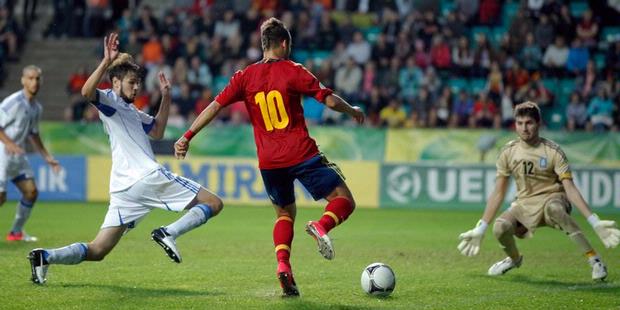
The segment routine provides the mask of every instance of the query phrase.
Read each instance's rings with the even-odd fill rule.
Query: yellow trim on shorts
[[[324,211],[324,215],[330,216],[330,217],[335,221],[336,225],[339,225],[340,221],[339,217],[334,213],[330,211],[326,211],[325,213]]]
[[[288,221],[292,223],[294,223],[294,221],[292,220],[293,219],[287,216],[281,216],[277,218],[276,223],[282,220]]]
[[[289,252],[290,252],[290,247],[288,245],[284,244],[280,244],[275,247],[275,251],[276,253],[280,250],[285,250]]]

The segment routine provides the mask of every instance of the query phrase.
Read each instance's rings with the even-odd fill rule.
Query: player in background
[[[21,82],[23,89],[12,94],[3,100],[0,104],[0,156],[0,207],[6,200],[6,184],[9,180],[13,182],[22,195],[17,207],[15,219],[12,228],[6,237],[6,241],[19,241],[34,242],[38,239],[24,232],[23,227],[30,216],[38,196],[38,191],[34,179],[34,175],[25,154],[25,146],[27,139],[31,143],[49,165],[56,174],[62,169],[59,163],[47,150],[43,144],[39,132],[39,123],[42,112],[42,106],[36,98],[42,82],[42,71],[38,66],[30,65],[22,69]]]
[[[565,154],[557,144],[538,135],[542,116],[536,103],[526,102],[516,106],[514,111],[516,130],[519,138],[506,144],[500,152],[496,165],[497,169],[497,177],[494,191],[490,195],[482,217],[475,228],[460,235],[458,249],[463,255],[472,256],[477,254],[486,228],[497,213],[505,197],[508,187],[510,174],[515,178],[517,189],[517,197],[510,207],[495,220],[493,232],[508,257],[492,265],[488,271],[491,276],[502,275],[510,270],[521,266],[523,258],[516,246],[514,236],[520,238],[531,237],[535,229],[542,226],[549,226],[563,231],[573,241],[585,255],[592,268],[592,280],[603,280],[607,275],[607,269],[600,257],[592,247],[571,215],[571,204],[576,207],[592,226],[594,230],[607,248],[616,247],[620,240],[620,230],[616,229],[614,221],[599,220],[598,216],[591,211],[573,181],[571,171]]]
[[[179,212],[184,210],[188,211],[179,219],[170,225],[153,230],[151,235],[154,241],[162,247],[170,258],[177,263],[181,263],[181,256],[174,241],[183,234],[207,222],[209,218],[217,215],[223,209],[223,203],[218,197],[195,182],[173,174],[157,163],[149,141],[149,136],[154,139],[161,139],[166,126],[171,99],[169,82],[162,72],[158,73],[162,100],[157,116],[153,117],[136,109],[132,103],[138,94],[141,85],[140,74],[140,67],[134,63],[130,55],[118,52],[118,34],[114,33],[104,39],[104,58],[83,86],[82,93],[99,111],[99,115],[110,138],[112,153],[112,167],[110,181],[110,204],[101,229],[93,241],[89,243],[75,243],[58,249],[36,249],[30,252],[29,259],[31,264],[32,282],[40,284],[44,283],[49,264],[77,264],[83,261],[101,261],[114,247],[125,232],[132,228],[154,208]],[[113,85],[112,89],[101,90],[96,88],[106,71]]]
[[[327,259],[334,258],[334,250],[328,232],[346,220],[355,208],[355,201],[338,167],[326,159],[310,136],[306,127],[301,102],[303,96],[311,96],[336,111],[348,114],[361,124],[365,117],[359,107],[353,107],[319,82],[316,77],[301,65],[288,60],[291,47],[291,37],[288,30],[281,21],[271,17],[261,25],[261,38],[264,55],[262,60],[235,73],[225,88],[197,118],[186,133],[175,144],[175,156],[183,159],[188,151],[190,139],[205,126],[210,123],[222,108],[237,101],[244,101],[253,126],[260,171],[269,197],[275,207],[276,219],[273,231],[273,238],[277,260],[277,275],[285,296],[298,296],[299,292],[295,283],[289,259],[294,232],[296,209],[293,182],[297,178],[311,194],[315,200],[324,199],[328,201],[324,214],[318,221],[311,221],[306,224],[306,231],[316,239],[321,254]]]

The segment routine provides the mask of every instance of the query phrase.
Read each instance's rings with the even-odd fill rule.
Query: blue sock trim
[[[50,254],[49,254],[47,250],[43,250],[43,256],[44,260],[48,261],[48,258]]]
[[[205,218],[204,222],[208,221],[208,220],[212,215],[212,211],[210,207],[208,205],[204,204],[198,204],[194,207],[196,207],[203,211]]]
[[[84,243],[77,243],[80,247],[82,251],[82,253],[81,260],[87,259],[86,258],[88,249],[88,246]]]
[[[20,201],[20,204],[24,206],[24,207],[31,208],[34,206],[34,202],[30,202],[25,200],[25,199],[22,198]]]

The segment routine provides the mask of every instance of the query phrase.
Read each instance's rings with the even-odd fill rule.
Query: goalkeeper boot
[[[162,247],[166,253],[173,261],[177,263],[181,263],[182,259],[180,253],[177,249],[175,239],[166,231],[164,227],[160,227],[152,231],[151,236],[153,241],[154,241]]]
[[[279,262],[277,270],[277,276],[281,286],[283,293],[282,297],[296,297],[300,295],[295,282],[290,265],[283,262]]]
[[[520,267],[522,263],[523,257],[523,256],[519,256],[518,260],[513,261],[513,259],[509,257],[507,257],[501,261],[497,262],[490,267],[488,271],[488,275],[493,276],[503,275],[504,274],[512,269]]]
[[[6,237],[7,242],[8,241],[17,241],[30,242],[34,242],[38,241],[38,237],[28,235],[26,232],[22,231],[20,232],[9,232]]]
[[[44,284],[46,281],[46,276],[49,265],[44,255],[45,251],[40,248],[31,251],[27,257],[30,262],[31,268],[31,281],[36,284]]]
[[[311,221],[306,224],[305,228],[307,233],[314,238],[317,242],[318,247],[319,251],[323,257],[329,260],[333,259],[335,255],[334,249],[330,238],[325,231],[325,230],[319,222],[315,221]]]
[[[590,264],[592,268],[592,279],[596,281],[599,281],[597,280],[603,281],[607,276],[607,269],[605,265],[602,261],[599,256],[594,256],[587,259]]]

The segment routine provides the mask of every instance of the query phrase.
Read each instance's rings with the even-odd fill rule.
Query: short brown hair
[[[268,50],[272,48],[277,47],[282,41],[286,41],[290,44],[291,40],[291,36],[289,31],[282,21],[277,18],[271,17],[262,24],[260,28],[261,32],[261,44],[263,50]]]
[[[114,61],[110,65],[108,68],[108,73],[110,81],[116,78],[122,81],[128,73],[135,73],[139,78],[142,74],[141,69],[134,61],[132,56],[126,53],[120,53]]]
[[[536,122],[540,123],[541,119],[541,112],[539,107],[535,102],[529,101],[527,101],[517,105],[514,110],[514,117],[522,117],[526,116],[530,117],[536,121]]]

